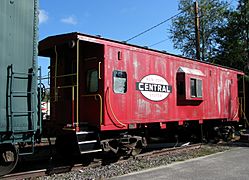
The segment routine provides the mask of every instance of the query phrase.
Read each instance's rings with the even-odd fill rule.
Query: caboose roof
[[[199,76],[205,76],[203,72],[201,70],[186,68],[188,67],[179,67],[178,72],[183,72],[187,74],[191,74]]]
[[[111,43],[115,43],[121,45],[123,45],[129,47],[133,47],[146,50],[147,51],[149,51],[167,55],[186,59],[192,61],[197,61],[200,63],[208,64],[214,66],[221,67],[235,71],[241,75],[245,75],[242,71],[232,68],[216,64],[212,64],[208,62],[200,61],[199,61],[195,59],[185,57],[178,55],[172,54],[165,51],[161,51],[153,49],[149,49],[148,47],[137,46],[139,45],[128,44],[128,43],[110,39],[104,38],[103,37],[90,35],[77,32],[71,32],[73,33],[62,34],[58,35],[50,36],[44,39],[39,42],[39,56],[49,56],[49,50],[50,50],[56,46],[59,45],[65,44],[70,42],[73,40],[78,40],[92,42],[103,44],[107,43],[107,42]],[[189,72],[189,70],[184,68],[183,67],[182,72]],[[201,72],[200,72],[200,73],[204,74]]]

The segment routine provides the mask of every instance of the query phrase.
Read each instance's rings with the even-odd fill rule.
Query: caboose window
[[[198,79],[191,78],[190,81],[191,93],[191,97],[196,97],[201,98],[202,96],[202,80]]]
[[[196,79],[190,79],[191,93],[191,97],[197,97],[196,84]]]
[[[202,80],[199,80],[198,78],[197,83],[197,97],[202,97]]]
[[[127,73],[123,71],[120,71],[116,70],[114,71],[113,72],[113,90],[116,94],[117,93],[121,94],[126,93],[127,89]]]
[[[92,70],[88,70],[87,75],[87,92],[93,93],[98,91],[98,71],[95,69],[90,69]]]

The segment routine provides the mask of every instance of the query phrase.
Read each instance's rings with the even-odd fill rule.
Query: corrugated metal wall
[[[38,9],[38,0],[1,0],[0,3],[0,84],[0,132],[3,132],[7,130],[7,125],[8,119],[6,116],[8,101],[6,97],[8,89],[7,82],[7,69],[9,65],[13,64],[13,68],[14,72],[19,72],[28,73],[30,68],[37,70],[37,41]],[[13,101],[13,107],[14,111],[27,111],[27,99],[23,98],[14,98]],[[16,130],[26,130],[28,122],[27,121],[27,117],[21,117],[16,119],[16,120],[13,124]],[[27,91],[27,80],[18,80],[16,79],[13,83],[13,90],[18,91]],[[32,86],[36,88],[36,80],[32,81]],[[36,104],[36,97],[32,101],[32,106]],[[34,120],[37,121],[37,116],[34,116]]]

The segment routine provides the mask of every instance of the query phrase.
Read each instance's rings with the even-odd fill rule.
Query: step
[[[79,145],[84,144],[97,143],[97,140],[90,140],[88,141],[84,141],[78,142]]]
[[[84,154],[97,152],[101,152],[103,150],[101,149],[96,149],[96,150],[82,151],[79,153]]]
[[[79,141],[78,143],[79,151],[81,152],[85,152],[92,151],[100,149],[100,145],[98,141],[96,140],[87,140],[85,141]]]
[[[87,141],[96,140],[98,139],[98,134],[94,131],[79,131],[81,132],[76,132],[77,140],[79,142]]]
[[[96,133],[93,131],[79,131],[81,132],[76,132],[76,135],[83,135]]]

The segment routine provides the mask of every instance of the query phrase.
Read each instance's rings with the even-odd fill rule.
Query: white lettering
[[[166,90],[166,86],[163,86],[162,88],[162,92],[168,92]]]
[[[149,84],[145,84],[145,86],[144,90],[147,91],[149,90]]]
[[[153,84],[149,84],[149,91],[154,91],[154,85]]]
[[[138,90],[147,98],[154,101],[160,101],[166,98],[172,90],[172,88],[164,78],[160,76],[156,75],[147,75],[149,76],[145,76],[141,81],[136,83],[136,89]]]
[[[145,90],[141,87],[144,86],[144,83],[139,83],[139,87],[138,85],[140,91],[141,91]]]

